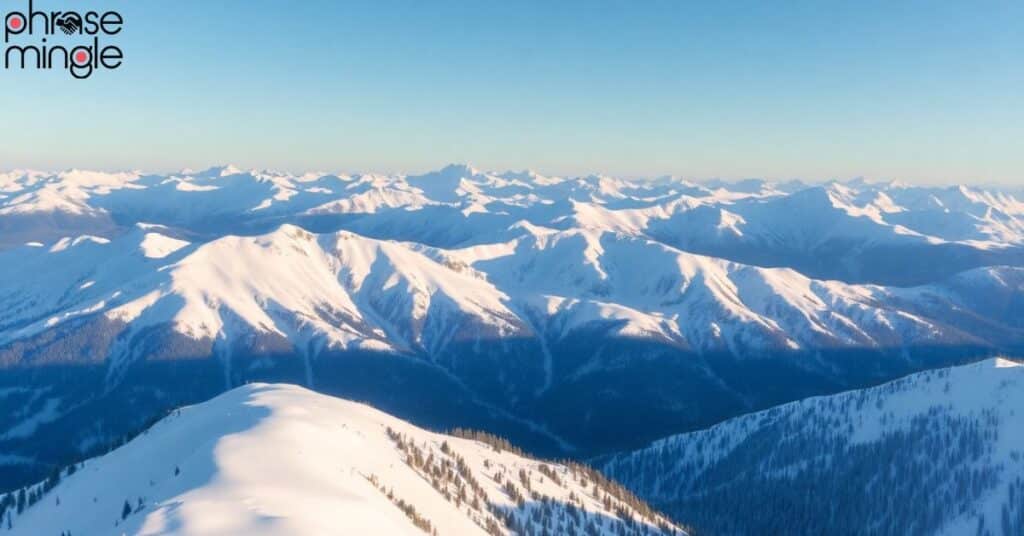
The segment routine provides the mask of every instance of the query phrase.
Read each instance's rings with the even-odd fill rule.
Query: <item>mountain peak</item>
[[[241,174],[245,172],[241,168],[232,164],[223,164],[214,166],[198,171],[188,169],[182,170],[181,174],[185,176],[191,176],[199,178],[218,178]]]
[[[479,170],[468,163],[453,163],[444,167],[435,173],[447,176],[472,177],[482,174]]]
[[[419,536],[425,533],[482,535],[506,528],[521,533],[539,533],[543,525],[559,533],[577,533],[575,527],[593,525],[606,534],[681,535],[682,531],[588,468],[545,463],[477,441],[428,432],[365,405],[321,395],[295,385],[251,384],[239,387],[204,403],[178,410],[124,446],[100,458],[87,461],[34,504],[12,518],[11,536],[46,534],[148,534],[172,532],[180,536],[235,534],[287,535],[304,534],[391,534]],[[593,497],[596,489],[605,502]]]

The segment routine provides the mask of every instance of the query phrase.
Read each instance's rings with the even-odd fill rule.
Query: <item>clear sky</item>
[[[225,164],[295,170],[416,172],[460,161],[495,170],[531,168],[550,174],[604,173],[631,176],[847,178],[857,176],[943,183],[956,181],[1024,184],[1024,1],[868,1],[848,2],[518,1],[139,0],[35,0],[42,8],[119,9],[126,18],[125,32],[116,41],[126,55],[124,67],[75,82],[64,71],[32,72],[0,71],[0,168],[138,168],[155,171]],[[0,0],[0,10],[25,9],[28,0]]]

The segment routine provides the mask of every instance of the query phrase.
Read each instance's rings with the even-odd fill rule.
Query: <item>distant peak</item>
[[[525,169],[520,171],[509,170],[502,173],[499,176],[504,179],[509,180],[516,180],[526,182],[538,182],[543,181],[547,178],[532,169]]]
[[[1024,367],[1024,365],[1020,362],[1004,358],[996,358],[992,361],[992,365],[996,368],[1017,368]]]
[[[188,169],[183,170],[181,174],[205,178],[211,178],[224,177],[243,173],[242,169],[232,164],[222,165],[214,166],[198,172]]]
[[[465,176],[472,176],[479,175],[480,171],[469,163],[458,164],[454,163],[444,167],[440,172],[447,175],[459,174]]]

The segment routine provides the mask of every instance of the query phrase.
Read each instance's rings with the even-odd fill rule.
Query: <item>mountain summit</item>
[[[684,535],[682,531],[624,490],[588,468],[540,462],[522,456],[510,445],[488,437],[488,443],[427,432],[366,406],[318,394],[296,386],[255,384],[237,388],[208,402],[178,410],[117,450],[62,472],[60,477],[0,499],[0,517],[11,536],[69,533],[76,535],[175,535],[460,534]]]

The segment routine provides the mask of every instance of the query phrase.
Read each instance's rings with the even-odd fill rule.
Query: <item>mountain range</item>
[[[429,429],[474,428],[508,437],[532,453],[580,459],[639,447],[664,436],[696,430],[776,404],[878,384],[909,373],[1022,351],[1024,333],[1024,205],[1013,192],[963,187],[939,188],[859,181],[813,184],[752,180],[740,182],[547,177],[531,172],[490,173],[458,165],[423,175],[295,175],[226,167],[169,174],[16,171],[0,174],[0,411],[0,490],[34,482],[58,467],[103,451],[179,406],[196,403],[249,382],[288,382],[367,403]]]

